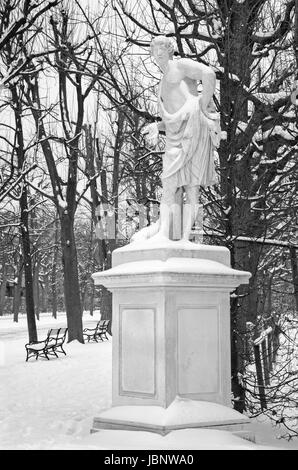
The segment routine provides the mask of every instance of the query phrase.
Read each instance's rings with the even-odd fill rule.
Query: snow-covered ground
[[[0,449],[7,449],[177,449],[181,449],[181,442],[187,442],[187,449],[242,449],[271,448],[298,449],[298,439],[289,442],[275,438],[280,434],[280,429],[272,427],[269,422],[254,421],[253,426],[258,446],[224,431],[197,429],[180,430],[163,437],[153,433],[126,431],[103,431],[91,435],[90,430],[94,417],[111,405],[112,340],[96,343],[91,342],[83,345],[75,341],[65,345],[67,356],[51,357],[50,362],[44,359],[24,361],[26,357],[24,345],[28,342],[26,322],[25,316],[21,316],[18,324],[13,323],[10,317],[0,317]],[[49,327],[56,326],[66,326],[65,314],[60,313],[56,321],[48,314],[42,315],[38,325],[39,339],[43,339]],[[94,323],[101,317],[97,311],[92,318],[86,313],[83,320],[84,326]]]

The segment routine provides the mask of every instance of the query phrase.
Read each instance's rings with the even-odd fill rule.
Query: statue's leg
[[[180,240],[182,236],[182,217],[183,195],[183,187],[180,187],[176,190],[175,195],[175,202],[172,208],[172,234],[171,238],[174,240]]]
[[[186,186],[185,189],[186,198],[186,202],[183,208],[183,233],[182,240],[189,240],[191,230],[195,222],[197,215],[199,207],[198,201],[199,191],[199,186]]]
[[[168,180],[163,180],[163,189],[161,202],[160,207],[160,225],[159,234],[164,237],[170,238],[170,229],[172,218],[172,212],[175,202],[175,198],[176,188],[173,184],[170,179]]]

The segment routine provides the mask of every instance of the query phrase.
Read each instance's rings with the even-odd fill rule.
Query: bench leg
[[[57,347],[57,352],[61,353],[59,352],[64,353],[65,356],[66,354],[66,353],[63,348],[63,345],[60,345]],[[58,347],[62,350],[60,352],[58,349]]]
[[[38,351],[31,351],[31,355],[30,352],[30,350],[27,350],[26,363],[29,359],[30,358],[35,356],[36,361],[38,358]]]
[[[49,348],[46,352],[45,350],[45,355],[49,360],[48,355],[56,355],[54,356],[58,357],[56,353],[54,348],[49,349],[51,348]]]
[[[50,360],[48,356],[46,351],[45,350],[39,351],[33,350],[35,351],[31,351],[31,356],[29,350],[27,350],[27,354],[26,361],[27,362],[29,358],[35,356],[35,360],[38,360],[38,358],[43,356],[48,360]]]
[[[49,359],[49,358],[47,354],[46,350],[42,350],[37,352],[37,355],[36,360],[38,357],[42,357],[44,356],[48,361]]]
[[[101,332],[99,335],[101,341],[104,341],[103,337],[106,337],[107,340],[108,338],[106,336],[105,332]]]

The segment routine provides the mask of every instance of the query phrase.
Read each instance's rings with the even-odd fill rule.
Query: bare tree
[[[42,77],[36,73],[32,73],[27,79],[26,101],[31,110],[40,144],[47,166],[52,188],[52,194],[47,194],[56,206],[61,228],[61,242],[63,262],[65,302],[67,316],[69,341],[76,339],[83,343],[82,326],[82,313],[77,266],[77,254],[74,230],[74,219],[79,200],[77,196],[78,168],[80,154],[80,141],[84,119],[84,109],[86,100],[93,87],[96,78],[92,78],[85,86],[85,70],[90,60],[91,52],[88,46],[90,36],[77,40],[71,24],[71,12],[64,8],[50,18],[50,27],[51,40],[56,50],[53,61],[48,55],[47,64],[56,75],[59,88],[59,105],[56,109],[59,113],[59,125],[54,135],[44,117],[52,110],[45,106],[40,94],[40,85]],[[63,154],[64,175],[62,177],[57,168],[57,161],[58,155],[60,159]],[[58,145],[60,154],[55,154],[54,145]]]
[[[15,124],[14,143],[10,142],[8,138],[1,136],[11,147],[10,167],[1,183],[0,196],[3,199],[18,186],[20,188],[19,199],[21,218],[20,226],[23,250],[23,260],[25,276],[25,283],[26,307],[29,337],[29,341],[37,341],[37,333],[34,312],[32,266],[28,214],[28,202],[27,185],[23,183],[24,177],[32,168],[26,168],[26,151],[23,126],[23,106],[22,102],[23,88],[22,73],[34,59],[40,57],[44,53],[25,54],[41,26],[41,19],[45,13],[58,4],[58,0],[37,3],[30,0],[19,2],[5,0],[1,2],[0,41],[0,57],[5,66],[6,73],[2,75],[1,88],[6,85],[10,92]],[[23,45],[26,40],[26,47]]]

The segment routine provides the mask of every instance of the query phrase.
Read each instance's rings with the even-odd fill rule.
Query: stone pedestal
[[[227,248],[194,244],[190,242],[172,241],[157,245],[149,241],[141,244],[136,242],[114,251],[112,270],[92,274],[96,285],[102,284],[113,293],[113,408],[94,419],[93,431],[101,428],[122,429],[145,429],[163,434],[182,427],[217,427],[242,431],[247,418],[231,409],[230,332],[230,292],[239,285],[248,282],[250,273],[235,270],[230,267],[230,256]],[[178,400],[176,408],[177,419],[171,415],[170,425],[167,425],[167,409]],[[178,415],[184,412],[186,402],[192,410],[192,416],[182,422]],[[147,422],[146,415],[157,414],[162,418]],[[210,419],[201,410],[213,409]],[[214,419],[214,408],[216,407],[218,417]],[[135,419],[128,418],[135,415]]]

